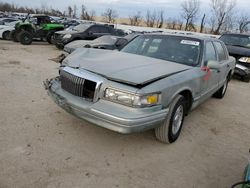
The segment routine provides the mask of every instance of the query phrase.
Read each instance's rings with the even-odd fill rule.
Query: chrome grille
[[[60,74],[61,86],[64,90],[76,96],[81,97],[88,99],[93,100],[97,83],[90,80],[79,77],[62,70]]]

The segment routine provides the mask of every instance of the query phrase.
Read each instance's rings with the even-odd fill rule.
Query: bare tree
[[[168,19],[166,24],[168,29],[174,29],[172,30],[176,29],[177,22],[175,18],[170,18]]]
[[[156,27],[158,28],[162,28],[164,23],[164,12],[162,9],[160,12],[159,10],[156,20]]]
[[[77,12],[77,6],[75,4],[73,7],[73,18],[76,18]]]
[[[18,12],[34,14],[47,14],[53,16],[62,16],[63,14],[62,12],[56,9],[50,8],[49,9],[46,3],[42,3],[40,7],[41,8],[35,8],[35,9],[28,7],[19,7],[16,5],[12,3],[13,4],[8,3],[4,3],[0,2],[0,11],[7,12]]]
[[[81,9],[81,19],[85,20],[89,20],[94,21],[95,19],[95,11],[93,10],[89,12],[84,4],[83,6],[82,4]]]
[[[228,21],[232,21],[233,13],[233,11],[236,5],[236,0],[211,0],[212,13],[213,13],[212,17],[214,17],[215,24],[215,28],[213,32],[215,34],[219,34],[221,29],[223,26],[224,25],[228,23]]]
[[[129,16],[130,25],[137,26],[139,25],[142,19],[141,14],[139,11],[137,13],[131,16]]]
[[[168,29],[178,30],[182,30],[183,23],[181,19],[171,18],[169,18],[166,24]]]
[[[238,19],[237,24],[238,22],[238,28],[241,34],[242,33],[247,32],[248,30],[248,26],[250,23],[250,19],[248,15],[244,14],[242,14]]]
[[[71,6],[68,6],[68,15],[71,19],[72,15],[73,10]]]
[[[108,22],[109,23],[115,23],[116,18],[118,17],[118,13],[116,12],[117,11],[111,8],[107,8],[103,14],[102,14],[104,21]]]
[[[204,14],[202,18],[201,24],[200,27],[200,33],[203,33],[204,28],[205,24],[205,20],[206,14]]]
[[[154,27],[156,20],[156,12],[155,11],[151,13],[150,10],[147,10],[146,17],[146,25],[149,27]]]
[[[183,1],[181,5],[182,11],[182,15],[185,20],[185,31],[195,29],[194,24],[194,22],[196,18],[199,11],[200,5],[200,1],[198,0],[186,0],[184,1]]]
[[[178,25],[177,29],[179,30],[182,30],[183,28],[183,21],[179,19],[177,21],[177,27]]]

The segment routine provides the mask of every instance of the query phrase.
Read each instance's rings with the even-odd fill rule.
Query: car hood
[[[112,80],[137,86],[140,85],[144,85],[168,76],[182,72],[192,68],[192,67],[176,63],[149,57],[116,51],[111,51],[99,49],[85,48],[80,48],[76,50],[65,59],[62,64],[70,67],[75,68],[84,69],[97,74],[101,75],[106,78]]]
[[[88,44],[91,45],[95,43],[94,41],[88,40],[75,40],[77,41],[73,41],[69,43],[66,45],[65,46],[65,47],[70,48],[77,49],[75,48],[83,47]]]
[[[235,46],[227,45],[227,48],[230,55],[238,55],[244,57],[242,56],[246,57],[244,56],[250,57],[250,48],[247,48]]]
[[[73,51],[78,48],[84,47],[86,45],[94,46],[99,45],[105,45],[109,43],[97,42],[99,41],[83,40],[75,40],[77,41],[73,41],[69,43],[66,46],[65,44],[64,50],[71,53]]]

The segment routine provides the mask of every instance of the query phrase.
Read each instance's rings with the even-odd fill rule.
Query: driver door
[[[204,73],[203,77],[201,83],[202,81],[202,96],[203,98],[207,98],[211,96],[218,88],[220,76],[220,72],[219,70],[211,69],[207,66],[208,61],[214,61],[218,63],[219,65],[217,54],[214,45],[211,41],[209,41],[205,43],[205,55],[204,64],[202,68],[201,68]]]

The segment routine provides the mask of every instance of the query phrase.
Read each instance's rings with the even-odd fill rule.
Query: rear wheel
[[[22,31],[19,36],[19,37],[21,44],[25,45],[29,45],[33,42],[32,41],[33,38],[31,33],[26,31]]]
[[[223,85],[213,96],[214,97],[220,99],[222,99],[224,97],[227,90],[229,79],[230,78],[227,78]]]
[[[178,95],[172,102],[169,109],[169,112],[164,122],[161,126],[156,128],[155,131],[156,138],[162,142],[167,143],[171,143],[175,142],[178,138],[180,134],[182,127],[184,119],[186,107],[186,103],[185,99],[182,95]]]
[[[10,31],[6,31],[4,32],[3,32],[2,36],[4,40],[9,40],[10,38]]]

